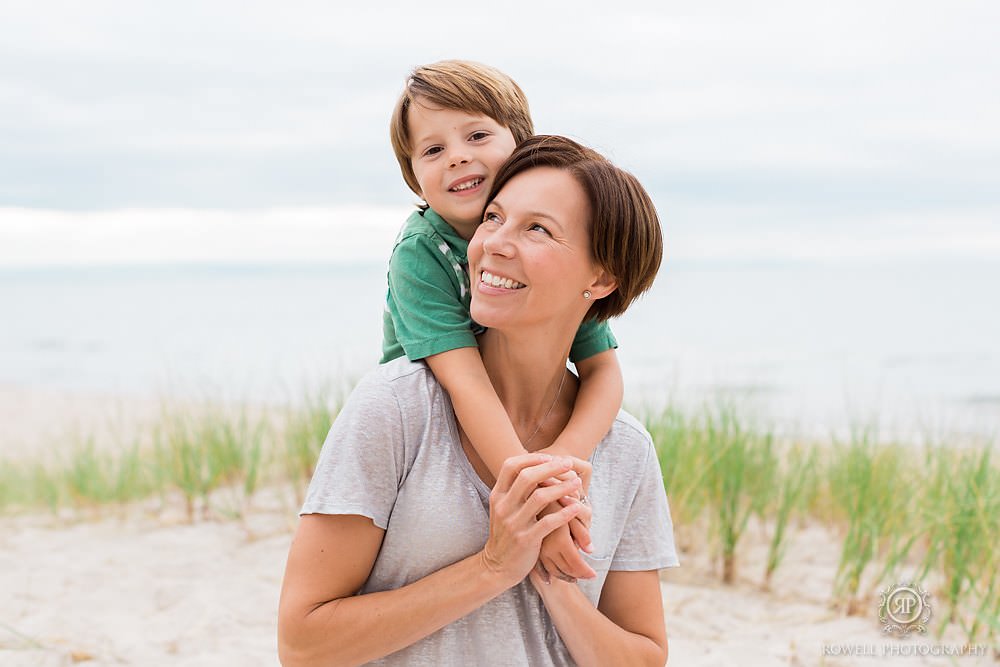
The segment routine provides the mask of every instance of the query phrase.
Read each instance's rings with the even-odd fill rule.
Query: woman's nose
[[[511,224],[505,224],[485,238],[483,242],[483,249],[486,254],[499,255],[509,257],[514,254],[514,245],[513,240],[510,235],[512,228]]]

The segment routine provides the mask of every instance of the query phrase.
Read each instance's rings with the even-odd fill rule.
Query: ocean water
[[[987,262],[899,261],[892,263],[755,263],[674,262],[665,265],[652,291],[612,325],[619,341],[629,407],[661,406],[670,401],[689,407],[721,400],[733,402],[780,429],[820,434],[876,424],[884,436],[914,439],[945,434],[1000,434],[1000,264]],[[291,402],[322,385],[356,377],[377,364],[385,272],[380,263],[317,266],[246,266],[176,265],[0,270],[0,383],[10,386],[136,394]]]

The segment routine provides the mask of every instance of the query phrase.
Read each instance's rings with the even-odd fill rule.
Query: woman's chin
[[[474,306],[470,310],[471,319],[478,324],[489,329],[501,330],[516,327],[521,328],[526,322],[522,313],[512,309],[491,304]]]
[[[501,327],[503,323],[502,318],[499,318],[495,312],[490,312],[490,309],[471,309],[470,312],[471,319],[477,324],[490,329]]]

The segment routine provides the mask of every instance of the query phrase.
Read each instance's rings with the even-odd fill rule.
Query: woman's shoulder
[[[422,361],[411,361],[404,356],[379,365],[365,374],[357,384],[347,401],[378,404],[384,409],[388,403],[397,403],[403,412],[409,412],[416,406],[425,406],[442,399],[443,391],[428,366]]]
[[[651,435],[640,420],[625,410],[620,410],[608,433],[598,446],[593,461],[595,465],[611,465],[619,472],[632,471],[636,474],[649,464],[650,459],[656,460],[655,449]]]
[[[392,452],[402,470],[420,449],[429,424],[446,423],[443,419],[448,409],[447,397],[428,367],[423,362],[412,362],[402,357],[373,368],[360,379],[341,407],[328,437],[328,441],[336,442],[338,451],[372,448],[374,442]]]
[[[627,447],[642,451],[652,448],[653,444],[651,435],[642,423],[633,415],[622,408],[616,417],[608,434],[605,439],[613,442],[617,446]]]
[[[433,374],[424,361],[411,361],[405,355],[379,365],[367,374],[365,378],[377,378],[377,381],[392,383],[409,378],[419,381],[428,375],[433,379]]]

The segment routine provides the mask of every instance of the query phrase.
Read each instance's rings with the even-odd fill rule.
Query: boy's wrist
[[[537,451],[556,456],[576,456],[567,445],[569,441],[560,435],[553,443]]]
[[[584,595],[577,581],[564,581],[555,576],[551,576],[548,583],[544,584],[538,591],[540,596],[549,609],[550,613],[567,605],[573,604],[574,597]]]

